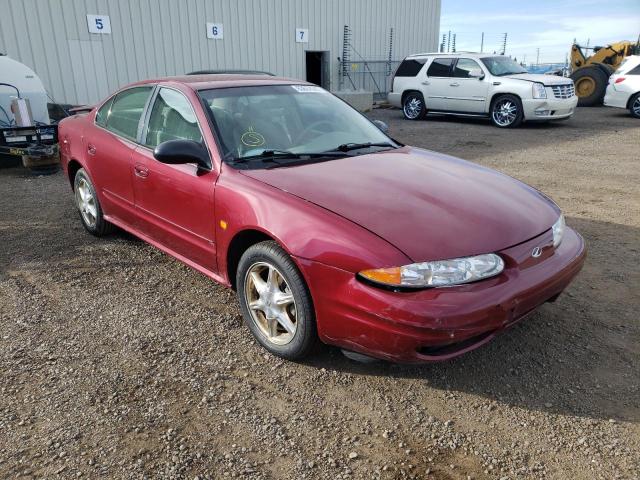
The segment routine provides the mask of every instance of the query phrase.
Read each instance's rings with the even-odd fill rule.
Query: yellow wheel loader
[[[638,42],[623,41],[600,47],[584,47],[574,43],[571,49],[571,60],[572,72],[570,76],[574,81],[576,94],[579,98],[578,106],[593,106],[602,104],[609,77],[617,68],[624,58],[630,55],[640,55],[640,38]],[[593,51],[589,56],[588,51]]]

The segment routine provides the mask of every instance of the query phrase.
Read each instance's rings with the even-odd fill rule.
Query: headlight
[[[547,98],[545,86],[541,83],[535,82],[532,85],[532,94],[534,99],[543,99]]]
[[[565,219],[562,213],[559,218],[556,222],[552,227],[553,239],[553,246],[556,247],[561,243],[565,229]]]
[[[503,271],[505,262],[496,254],[484,254],[477,256],[418,263],[399,267],[365,270],[358,273],[361,277],[375,283],[388,286],[397,287],[419,288],[449,286],[468,283],[494,276]]]

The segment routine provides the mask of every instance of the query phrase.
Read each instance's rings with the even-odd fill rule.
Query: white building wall
[[[194,70],[231,68],[265,70],[284,76],[305,79],[305,50],[330,50],[331,89],[338,88],[338,57],[342,55],[343,27],[348,24],[352,31],[352,44],[363,57],[383,59],[388,55],[389,28],[394,28],[393,59],[401,59],[408,54],[423,51],[437,51],[440,17],[440,0],[0,0],[0,51],[32,68],[40,77],[56,102],[76,104],[94,103],[121,86],[140,79],[181,74]],[[110,15],[111,34],[92,34],[88,32],[86,14]],[[206,39],[206,22],[223,23],[223,40]],[[295,28],[309,28],[309,43],[295,43]]]

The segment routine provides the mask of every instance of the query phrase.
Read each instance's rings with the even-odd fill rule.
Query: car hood
[[[538,82],[548,86],[552,85],[571,84],[573,83],[571,79],[566,78],[554,75],[536,74],[530,74],[517,74],[507,75],[501,78],[507,78],[527,81],[534,82]]]
[[[530,239],[549,229],[558,218],[559,211],[556,205],[539,192],[523,183],[498,172],[455,158],[410,147],[395,150],[297,166],[254,170],[241,170],[243,174],[318,205],[356,223],[392,244],[415,262],[467,256],[498,251]]]

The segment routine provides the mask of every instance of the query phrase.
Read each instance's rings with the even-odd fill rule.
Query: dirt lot
[[[398,140],[454,155],[506,172],[550,194],[564,210],[569,224],[585,236],[590,254],[584,270],[564,295],[481,349],[448,363],[411,367],[383,363],[361,364],[348,360],[337,349],[325,348],[305,364],[288,363],[264,354],[242,324],[234,294],[127,234],[117,233],[106,239],[94,239],[81,228],[66,179],[60,174],[37,178],[18,168],[0,169],[0,477],[83,478],[361,478],[513,479],[518,478],[588,479],[640,478],[640,123],[619,110],[581,108],[573,120],[552,125],[528,125],[513,131],[498,130],[484,121],[433,119],[421,122],[405,122],[398,110],[375,110],[370,116],[387,121]]]

